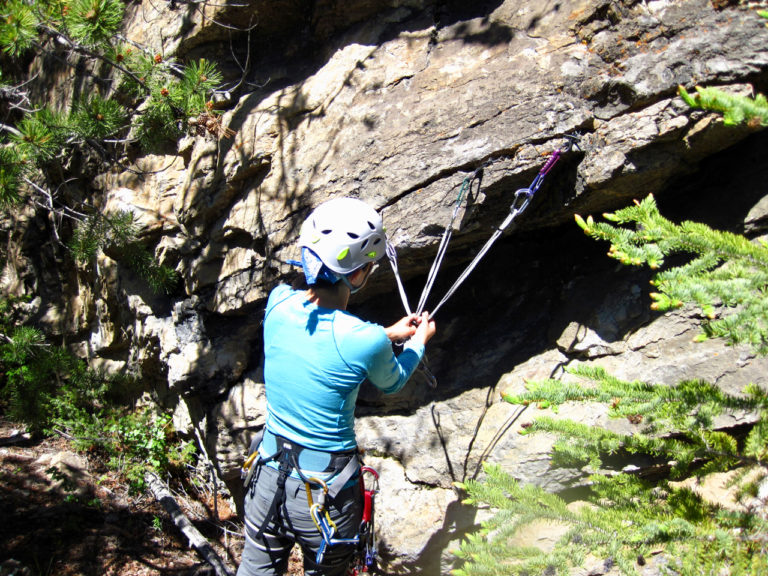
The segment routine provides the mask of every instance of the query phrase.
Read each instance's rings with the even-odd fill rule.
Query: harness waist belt
[[[335,474],[343,470],[351,460],[357,456],[357,450],[352,450],[341,452],[329,452],[308,448],[291,440],[275,434],[266,429],[261,442],[260,455],[263,460],[279,460],[279,455],[285,453],[292,453],[292,458],[297,466],[300,477],[304,471],[316,474]]]

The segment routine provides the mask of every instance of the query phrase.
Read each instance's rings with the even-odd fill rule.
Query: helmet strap
[[[351,294],[354,294],[361,290],[366,284],[369,277],[374,267],[369,263],[364,266],[363,268],[367,268],[362,282],[357,286],[355,286],[350,282],[349,277],[350,275],[355,273],[362,269],[361,267],[351,273],[340,276],[342,280],[349,288]]]

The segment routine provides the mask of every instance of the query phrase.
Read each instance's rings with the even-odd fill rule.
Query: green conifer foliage
[[[685,303],[697,304],[705,318],[700,339],[722,337],[733,343],[747,343],[763,354],[768,351],[768,244],[761,240],[753,242],[742,236],[712,229],[706,225],[687,221],[678,225],[661,216],[653,197],[649,196],[643,201],[603,217],[619,226],[576,216],[577,224],[592,238],[611,242],[609,256],[629,265],[647,265],[658,272],[651,282],[659,291],[651,294],[654,310],[665,311],[680,307]],[[661,270],[667,257],[677,254],[690,255],[688,263]]]
[[[19,133],[11,135],[10,141],[17,146],[20,155],[26,162],[42,163],[49,160],[61,152],[64,140],[67,121],[64,117],[47,108],[43,108],[27,115],[16,125]]]
[[[12,56],[18,56],[30,48],[37,37],[38,20],[30,6],[20,0],[11,0],[0,6],[0,44],[4,52]]]
[[[21,200],[20,193],[23,181],[26,164],[20,156],[18,149],[14,147],[4,146],[0,145],[0,209],[6,208],[10,206],[17,205]]]
[[[104,139],[115,135],[126,126],[127,116],[124,107],[114,100],[106,99],[97,94],[92,94],[76,102],[73,107],[70,119],[71,129],[83,139]]]
[[[122,211],[111,214],[98,214],[87,218],[78,225],[69,246],[76,260],[82,263],[87,263],[99,252],[108,247],[121,255],[121,261],[147,281],[154,292],[171,293],[178,283],[178,275],[173,269],[159,264],[139,241],[133,216],[130,212]]]
[[[458,484],[468,495],[467,503],[488,506],[495,512],[480,533],[470,535],[457,553],[465,562],[455,575],[572,575],[589,563],[600,573],[617,570],[624,575],[640,575],[649,561],[655,564],[652,574],[752,576],[768,573],[768,510],[764,509],[768,490],[768,391],[751,384],[738,395],[727,394],[714,385],[694,378],[669,387],[617,379],[598,367],[576,366],[566,371],[582,380],[526,382],[526,393],[502,396],[507,402],[555,410],[565,402],[598,402],[608,405],[611,418],[627,419],[635,430],[627,435],[569,420],[540,415],[524,426],[523,435],[544,432],[555,436],[552,465],[590,473],[585,500],[579,507],[533,486],[522,486],[497,466],[485,466],[486,479]],[[768,354],[768,243],[761,239],[755,241],[692,222],[674,223],[661,216],[652,195],[634,205],[605,216],[607,223],[576,216],[577,223],[590,237],[610,242],[609,255],[627,265],[646,265],[655,270],[652,308],[663,312],[692,303],[700,308],[703,318],[701,340],[718,336],[732,344],[747,343],[760,355]],[[692,106],[723,112],[725,124],[745,123],[766,125],[766,98],[745,99],[709,89],[698,89],[694,97],[681,88],[680,95]],[[742,505],[734,508],[706,501],[681,480],[701,480],[718,471],[729,475],[734,498]],[[547,520],[563,534],[552,551],[520,547],[515,540],[530,524]],[[754,423],[745,431],[717,430],[714,419],[725,413],[749,414]],[[614,462],[629,462],[642,457],[660,479],[651,481],[638,474],[610,469]],[[682,264],[667,265],[672,256]]]
[[[211,98],[222,77],[214,64],[204,59],[186,64],[165,57],[148,47],[122,44],[118,38],[125,10],[122,0],[45,0],[37,2],[10,0],[0,3],[0,48],[11,58],[29,57],[32,52],[68,51],[90,59],[85,69],[99,70],[99,82],[74,101],[70,110],[56,111],[47,106],[34,106],[21,86],[36,79],[3,77],[5,95],[19,100],[16,110],[0,128],[8,135],[0,135],[0,206],[7,210],[26,202],[58,212],[54,222],[75,221],[75,233],[69,245],[76,260],[87,261],[93,256],[92,247],[115,246],[114,256],[145,277],[155,290],[171,291],[178,278],[173,270],[159,264],[149,250],[138,242],[133,231],[129,242],[118,215],[100,217],[83,197],[88,198],[88,189],[75,194],[78,206],[67,206],[67,189],[78,183],[86,187],[89,179],[82,173],[67,174],[66,170],[72,157],[100,160],[105,164],[124,161],[129,149],[126,145],[137,141],[146,151],[160,149],[166,152],[189,128],[189,118],[201,115],[215,119],[219,113],[214,111]],[[55,231],[55,241],[60,242],[59,230]],[[69,61],[59,55],[57,62]],[[106,236],[96,239],[97,232]]]
[[[140,113],[136,115],[134,125],[136,137],[144,148],[151,150],[167,141],[177,139],[187,130],[187,119],[209,110],[209,95],[221,81],[221,75],[214,64],[204,59],[192,63],[188,66],[180,68],[180,77],[171,72],[179,67],[171,60],[167,61],[159,55],[149,59],[146,55],[136,55],[130,60],[137,63],[144,83],[143,87],[149,92]],[[127,91],[136,92],[141,88],[133,79],[129,79],[126,85]]]
[[[120,0],[73,0],[66,5],[67,9],[63,11],[66,28],[74,40],[88,46],[93,46],[108,42],[118,31],[123,19],[124,7]]]
[[[729,93],[717,88],[708,88],[696,87],[696,94],[692,95],[687,92],[684,87],[680,86],[678,92],[682,99],[691,107],[720,112],[723,114],[723,122],[727,125],[737,125],[745,122],[755,126],[768,126],[768,102],[763,94],[758,94],[753,98]]]
[[[587,494],[578,506],[532,485],[522,485],[495,465],[485,465],[486,478],[481,482],[470,480],[459,486],[469,494],[466,503],[491,507],[495,513],[480,533],[469,536],[457,554],[466,561],[455,575],[569,575],[588,562],[602,564],[602,569],[613,568],[626,575],[639,575],[651,558],[663,574],[692,575],[704,574],[757,575],[768,571],[768,513],[752,507],[752,499],[768,477],[768,399],[765,391],[751,385],[739,395],[730,395],[703,381],[687,381],[674,386],[658,386],[638,381],[622,381],[595,367],[577,366],[567,370],[582,382],[543,381],[527,383],[525,394],[504,396],[505,401],[527,406],[534,404],[555,409],[564,402],[585,401],[606,403],[612,418],[630,419],[637,431],[625,435],[571,421],[540,416],[524,428],[523,435],[546,431],[556,436],[552,466],[591,470]],[[738,471],[733,475],[734,493],[744,507],[733,509],[703,500],[692,488],[672,480],[705,476],[716,471]],[[513,542],[532,523],[548,522],[562,534],[552,551],[519,547]],[[611,471],[605,458],[615,455],[639,455],[656,462],[656,471],[663,479],[652,482],[632,473]],[[713,429],[715,416],[726,412],[737,413],[744,411],[754,414],[757,422],[744,438]]]

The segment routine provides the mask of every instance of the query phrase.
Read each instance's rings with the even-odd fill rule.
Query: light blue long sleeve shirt
[[[386,395],[401,390],[417,366],[424,352],[424,345],[407,342],[398,357],[393,352],[392,346],[382,326],[364,321],[345,311],[320,307],[308,301],[304,291],[296,291],[284,284],[271,291],[267,305],[264,326],[265,380],[268,412],[267,427],[272,433],[292,440],[308,448],[325,451],[347,451],[355,448],[354,411],[360,385],[366,378]]]

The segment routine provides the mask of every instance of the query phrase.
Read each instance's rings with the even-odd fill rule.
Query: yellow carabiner
[[[249,470],[252,465],[254,460],[259,456],[258,450],[256,450],[248,456],[244,462],[242,469],[245,471]]]
[[[315,477],[309,477],[305,483],[305,487],[307,495],[307,499],[310,510],[310,514],[318,530],[323,534],[323,530],[320,524],[319,519],[324,512],[325,518],[331,534],[335,533],[337,528],[325,507],[325,502],[328,489],[326,482]],[[311,484],[319,485],[322,489],[322,492],[317,503],[315,503],[312,494],[312,489]]]
[[[254,462],[259,456],[258,450],[256,450],[248,456],[245,460],[241,472],[241,476],[244,480],[243,484],[247,489],[249,486],[255,470]]]
[[[321,521],[321,514],[325,513],[325,523],[327,524],[328,528],[329,537],[331,537],[337,532],[337,527],[335,523],[331,518],[327,510],[322,509],[319,504],[313,504],[310,509],[310,514],[316,527],[321,534],[325,533],[320,523]]]
[[[328,492],[328,486],[324,481],[319,479],[315,477],[309,477],[305,483],[305,487],[307,495],[307,498],[310,509],[314,506],[311,484],[315,484],[320,486],[323,491],[319,499],[319,504],[321,511],[325,509],[325,502],[326,496]]]

